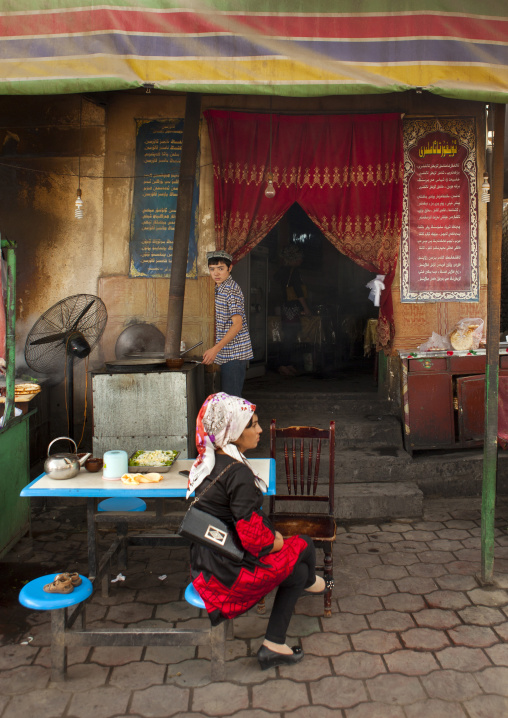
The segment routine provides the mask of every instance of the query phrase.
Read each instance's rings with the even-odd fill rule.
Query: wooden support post
[[[6,249],[7,259],[6,318],[6,397],[5,402],[3,426],[6,428],[10,420],[15,414],[14,410],[15,386],[15,333],[16,311],[16,253],[15,255],[16,244],[8,240],[1,240],[1,247]]]
[[[199,139],[199,126],[201,106],[201,95],[193,93],[187,93],[181,160],[175,223],[174,239],[168,305],[167,323],[165,347],[165,358],[177,359],[180,355],[180,347],[187,262],[188,258],[188,247],[191,223],[192,202],[194,187],[196,163]]]
[[[492,106],[494,110],[494,142],[492,164],[492,170],[490,174],[491,198],[488,209],[487,243],[488,247],[488,292],[486,370],[485,375],[485,426],[483,460],[483,474],[481,520],[481,583],[492,583],[494,560],[494,527],[497,471],[498,395],[501,284],[502,213],[504,172],[504,139],[505,105],[497,104]]]

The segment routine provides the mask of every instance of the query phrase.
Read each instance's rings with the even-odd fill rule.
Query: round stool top
[[[191,604],[199,608],[205,609],[205,604],[202,598],[195,588],[192,582],[186,587],[184,596],[186,601]]]
[[[36,610],[52,610],[71,606],[81,602],[90,596],[93,590],[93,585],[88,578],[80,575],[82,582],[79,586],[75,586],[73,590],[68,594],[50,593],[43,590],[43,586],[54,581],[57,574],[53,573],[35,579],[31,581],[22,588],[19,595],[19,602],[28,608]]]
[[[139,498],[114,498],[105,499],[98,504],[98,511],[146,511],[146,502]]]

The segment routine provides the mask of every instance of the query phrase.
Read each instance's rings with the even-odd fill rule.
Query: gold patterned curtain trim
[[[359,165],[355,167],[348,166],[331,168],[327,167],[301,168],[295,166],[284,168],[276,166],[272,168],[273,181],[275,186],[321,188],[347,187],[351,186],[384,185],[403,181],[403,163],[388,163],[365,166]],[[238,163],[230,163],[222,170],[219,165],[214,165],[215,177],[226,183],[253,185],[257,186],[267,181],[269,169],[266,165],[250,165],[246,163],[242,166]]]

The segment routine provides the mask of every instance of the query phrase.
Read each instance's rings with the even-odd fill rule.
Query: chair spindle
[[[317,488],[318,482],[319,467],[320,463],[320,459],[322,440],[319,438],[317,447],[316,460],[314,476],[313,491],[313,495],[316,495]]]

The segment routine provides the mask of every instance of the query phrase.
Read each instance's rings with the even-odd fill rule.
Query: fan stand
[[[74,356],[70,353],[68,353],[66,359],[66,385],[65,389],[66,393],[66,402],[68,426],[68,434],[71,439],[75,440],[74,433],[74,391],[73,387],[74,383],[73,371],[74,365]]]

